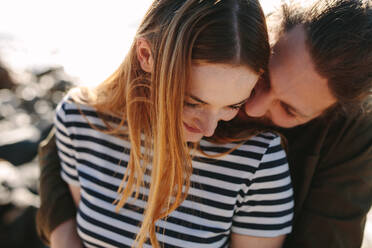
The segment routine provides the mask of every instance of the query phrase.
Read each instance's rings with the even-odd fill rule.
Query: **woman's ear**
[[[139,38],[136,42],[136,48],[137,58],[143,71],[150,73],[152,72],[154,64],[153,56],[152,55],[151,48],[147,40],[143,38]]]

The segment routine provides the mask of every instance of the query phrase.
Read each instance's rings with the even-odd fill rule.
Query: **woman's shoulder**
[[[243,143],[257,146],[265,148],[268,148],[274,146],[281,146],[282,142],[281,136],[278,134],[274,132],[262,132],[251,137]]]
[[[61,111],[65,112],[65,114],[71,113],[72,112],[73,113],[78,110],[79,110],[80,113],[82,111],[87,112],[85,111],[95,112],[95,109],[90,105],[88,103],[86,96],[87,94],[85,89],[84,91],[84,88],[77,87],[69,90],[67,93],[59,103],[56,109],[57,113]]]
[[[265,132],[250,137],[249,139],[243,141],[220,144],[214,143],[204,139],[201,140],[199,145],[200,149],[203,153],[202,155],[208,157],[212,156],[218,159],[224,160],[235,161],[240,163],[249,164],[254,167],[258,167],[260,163],[265,161],[280,160],[285,158],[286,156],[282,145],[280,136],[278,134],[270,132]]]
[[[81,88],[74,88],[69,90],[57,106],[56,111],[56,116],[61,120],[69,122],[79,121],[80,122],[88,122],[87,116],[89,118],[98,118],[98,114],[96,110],[85,101],[83,99],[83,93]]]
[[[108,126],[115,127],[121,123],[121,119],[118,117],[104,112],[98,111],[91,103],[93,102],[89,95],[90,93],[86,91],[86,89],[78,87],[80,88],[74,88],[68,91],[68,92],[58,105],[56,109],[56,119],[60,122],[73,127],[85,128],[101,130],[107,130]]]
[[[260,153],[265,153],[266,150],[271,147],[278,146],[282,147],[281,144],[281,137],[277,133],[271,132],[264,132],[252,136],[245,140],[237,142],[223,143],[217,143],[211,142],[203,138],[200,143],[201,148],[209,148],[218,149],[222,152],[226,152],[230,149],[248,151],[254,151]]]

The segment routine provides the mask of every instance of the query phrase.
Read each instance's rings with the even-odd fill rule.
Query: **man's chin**
[[[240,110],[235,119],[238,120],[255,124],[262,125],[266,127],[275,127],[275,125],[271,120],[271,119],[266,116],[260,117],[252,117],[247,115],[244,110]]]
[[[265,117],[258,118],[254,118],[250,117],[249,118],[247,121],[256,125],[260,125],[264,127],[264,128],[268,128],[276,130],[281,130],[293,128],[295,126],[290,125],[288,126],[276,124],[270,119]]]
[[[245,122],[250,123],[257,125],[264,126],[262,127],[273,128],[277,126],[271,121],[271,119],[265,116],[263,117],[251,117],[247,115],[244,113],[239,113],[239,116],[238,114],[237,119],[241,119],[240,120]]]
[[[250,121],[255,122],[255,123],[263,125],[263,126],[273,128],[278,126],[274,124],[271,119],[267,118],[268,117],[263,117],[257,118],[249,117],[250,119]]]

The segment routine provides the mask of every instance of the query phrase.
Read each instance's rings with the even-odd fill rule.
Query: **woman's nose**
[[[215,113],[211,112],[213,113],[205,113],[200,121],[201,126],[203,134],[203,136],[209,137],[213,135],[216,128],[218,124],[218,122],[221,118],[217,115],[220,113]]]

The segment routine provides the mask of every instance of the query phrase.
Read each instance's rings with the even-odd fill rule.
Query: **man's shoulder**
[[[360,109],[355,111],[346,113],[339,112],[335,111],[323,116],[316,119],[304,125],[302,129],[300,126],[299,129],[304,131],[304,135],[310,134],[312,130],[316,130],[317,132],[327,136],[333,133],[340,135],[350,134],[357,133],[363,133],[372,137],[372,111],[364,110]],[[295,132],[296,128],[293,129]],[[291,130],[288,131],[291,132]]]
[[[372,112],[367,110],[360,110],[350,113],[340,114],[334,118],[330,121],[329,126],[330,132],[335,131],[339,133],[343,133],[345,135],[349,136],[353,134],[357,135],[358,134],[362,134],[371,138],[372,138]]]
[[[344,161],[365,158],[371,156],[372,152],[371,146],[372,142],[372,117],[371,113],[362,111],[351,113],[341,116],[329,123],[322,147],[321,153],[324,161],[332,161],[336,164]]]
[[[356,153],[360,149],[369,145],[372,143],[372,116],[370,113],[361,111],[345,114],[335,113],[331,113],[325,116],[316,119],[304,125],[282,131],[287,140],[289,147],[289,156],[300,157],[309,156],[324,157],[330,154],[334,154],[340,152],[346,154],[348,151]]]

